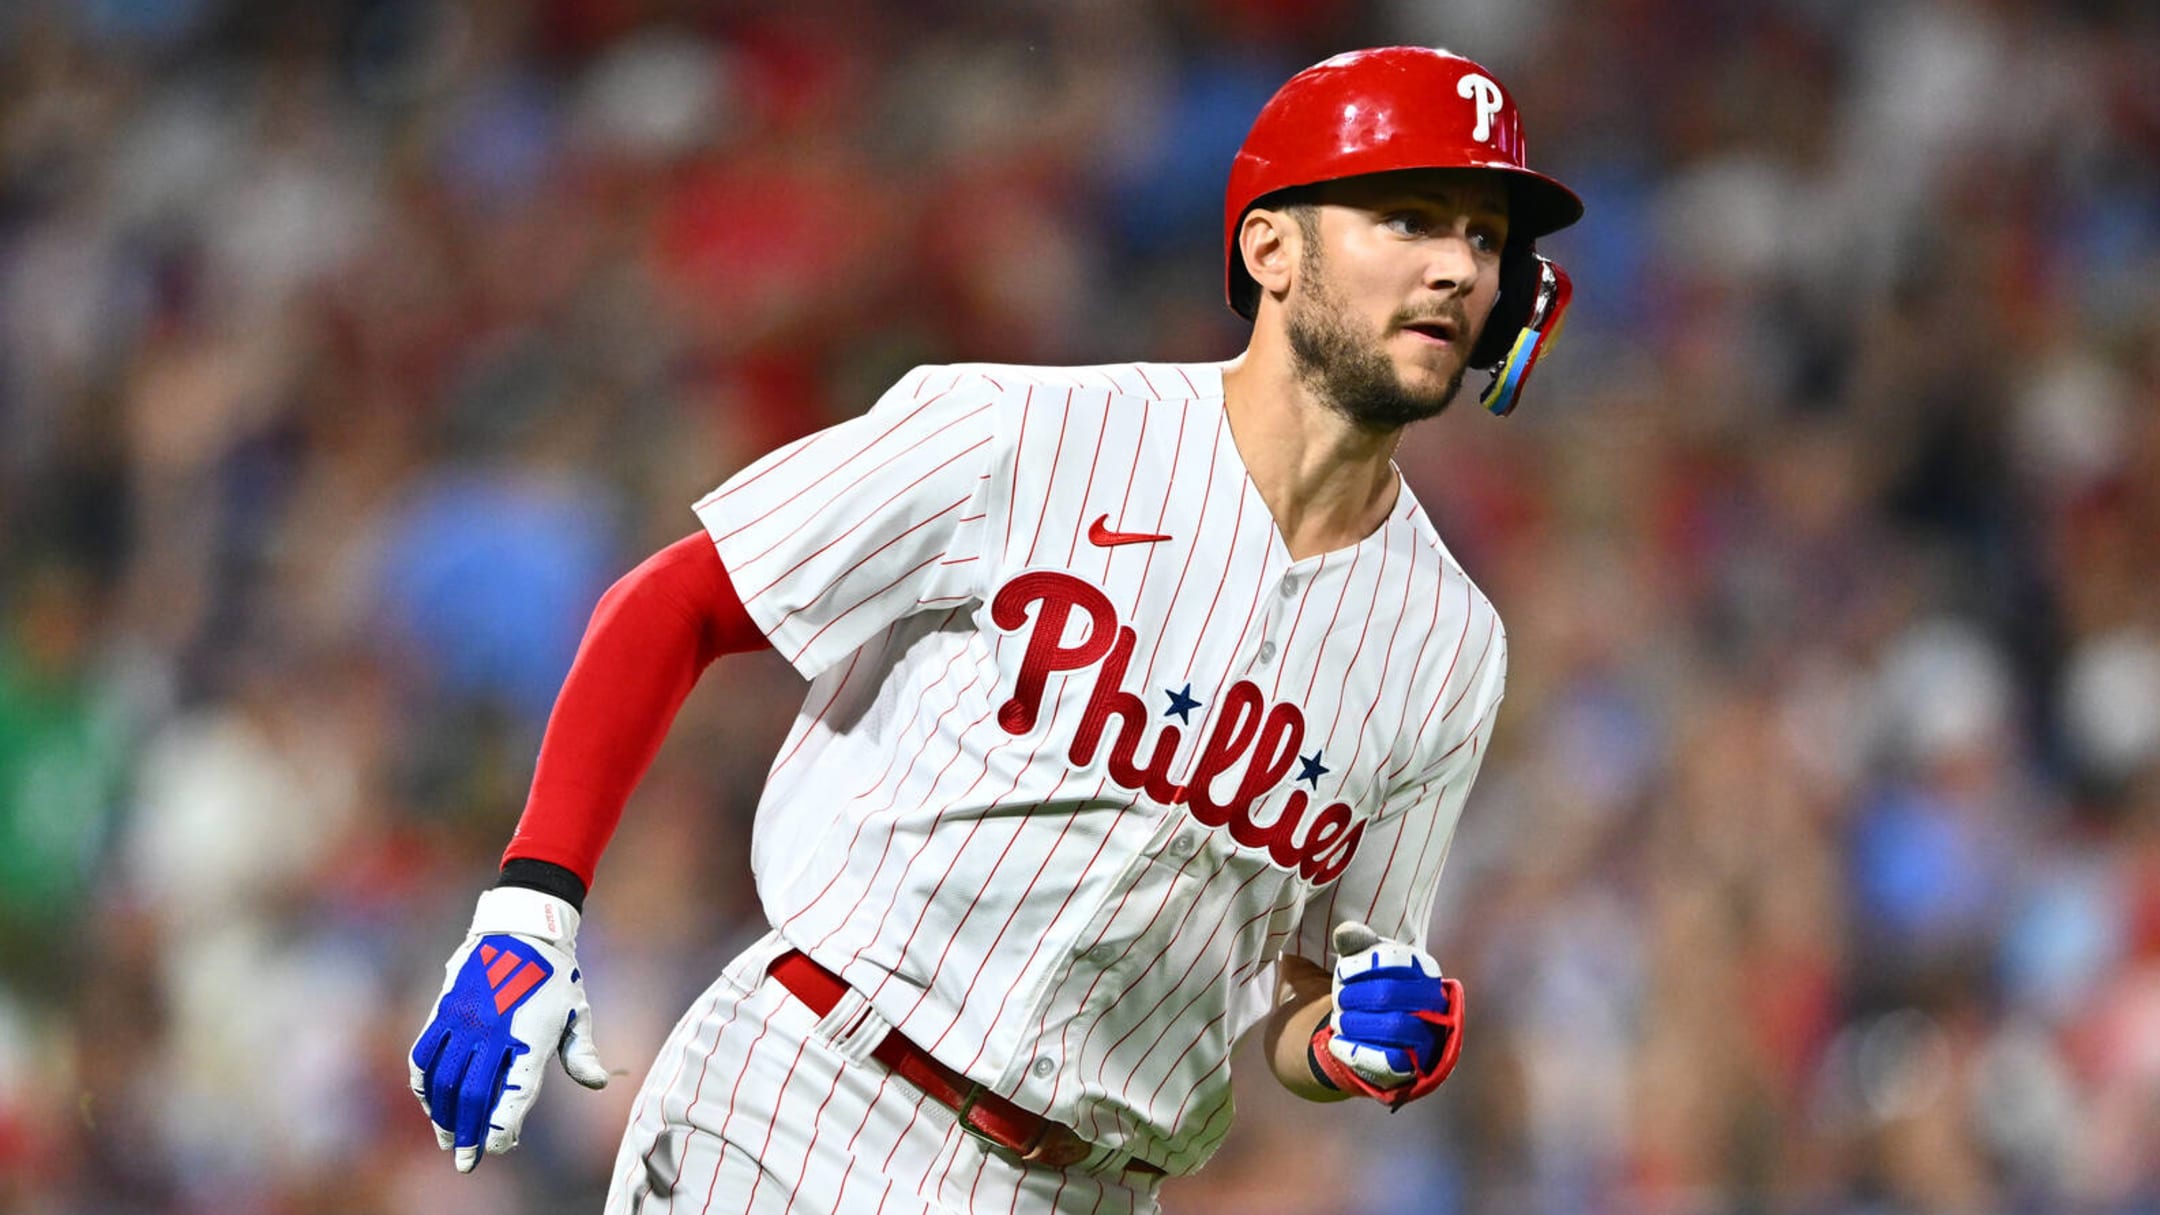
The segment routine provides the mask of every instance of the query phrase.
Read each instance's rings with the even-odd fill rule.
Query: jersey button
[[[1294,596],[1297,592],[1297,581],[1294,575],[1286,574],[1280,585],[1280,595],[1286,599]]]
[[[1031,1065],[1032,1074],[1038,1078],[1048,1078],[1055,1070],[1055,1063],[1048,1055],[1036,1058]]]
[[[1117,947],[1108,941],[1095,946],[1086,953],[1087,959],[1098,966],[1107,966],[1117,955]]]
[[[1194,851],[1195,845],[1195,837],[1189,833],[1184,833],[1174,838],[1170,845],[1170,850],[1172,854],[1180,857],[1188,855]]]
[[[1263,641],[1258,650],[1258,658],[1260,662],[1265,663],[1272,661],[1276,651],[1276,645],[1271,641]]]

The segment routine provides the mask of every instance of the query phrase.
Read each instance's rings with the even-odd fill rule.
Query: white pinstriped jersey
[[[1089,367],[928,366],[911,371],[866,414],[772,453],[696,504],[753,619],[813,685],[770,774],[754,827],[753,864],[766,913],[788,940],[840,974],[909,1038],[1011,1100],[1179,1173],[1199,1168],[1228,1131],[1230,1048],[1270,1007],[1276,959],[1285,949],[1326,963],[1331,925],[1349,917],[1421,946],[1440,870],[1504,691],[1505,639],[1495,611],[1447,552],[1406,484],[1384,525],[1352,547],[1293,562],[1239,454],[1223,412],[1220,364]]]

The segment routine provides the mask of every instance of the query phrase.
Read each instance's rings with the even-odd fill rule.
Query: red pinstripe
[[[715,537],[716,541],[726,540],[790,504],[811,488],[838,474],[863,453],[875,450],[887,438],[953,391],[948,390],[896,418],[893,423],[832,468],[822,471],[819,476],[780,503],[773,504],[765,514],[748,521],[732,531]],[[845,433],[844,428],[835,427],[812,435],[771,465],[745,478],[738,478],[700,501],[700,507],[717,505],[786,465],[828,436]]]
[[[871,1115],[882,1100],[886,1089],[890,1082],[891,1073],[881,1071],[878,1088],[869,1101],[863,1104],[863,1114],[842,1153],[850,1160],[850,1166],[843,1173],[840,1187],[834,1197],[832,1208],[835,1212],[845,1212],[847,1208],[844,1201],[846,1189],[854,1174],[854,1147],[862,1131],[866,1128]],[[835,1077],[836,1085],[840,1073],[836,1068]],[[817,1134],[814,1130],[812,1141],[813,1148]],[[813,1120],[818,1122],[818,1130],[822,1129],[821,1120]]]
[[[1027,889],[1014,903],[995,936],[982,952],[987,957],[995,957],[1004,936],[1016,918],[1019,910],[1027,902],[1027,895],[1031,893],[1069,833],[1073,824],[1078,821],[1078,814],[1065,815],[1065,821],[1052,845],[1046,852],[1036,871],[1030,877]],[[974,991],[986,967],[979,967],[956,1005],[956,1009],[963,1010],[968,1007]],[[961,1018],[957,1013],[947,1027],[927,1048],[934,1054],[941,1047],[953,1028],[959,1024]],[[1069,886],[1066,895],[1047,923],[1054,924],[1077,889],[1077,884]],[[1017,972],[1024,976],[1028,971],[1044,938],[1044,934],[1038,934],[1035,948],[1031,950],[1027,960]],[[933,970],[931,982],[933,986],[937,975],[941,970],[946,956],[950,951],[952,940],[948,939],[945,950]],[[1003,857],[1002,853],[998,861],[983,882],[985,889],[997,880],[997,869],[1002,866]],[[1094,855],[1099,856],[1103,846],[1115,833],[1113,823],[1109,829],[1105,830]],[[972,1067],[980,1058],[988,1039],[986,1034],[968,1067]],[[971,902],[967,912],[962,915],[960,923],[964,924],[981,896],[979,891]],[[1099,798],[1108,781],[1106,776],[1097,786],[1091,801]],[[957,938],[960,926],[956,924],[953,935]],[[1013,838],[1017,840],[1020,833],[1016,831]],[[1006,851],[1010,851],[1011,844],[1008,843]]]
[[[1299,595],[1299,605],[1290,628],[1276,654],[1274,678],[1270,686],[1270,699],[1279,695],[1282,673],[1289,665],[1287,656],[1291,650],[1314,585],[1319,583],[1334,553],[1322,555]]]
[[[685,1106],[682,1119],[686,1126],[691,1125],[691,1115],[702,1097],[702,1087],[705,1077],[710,1074],[710,1062],[725,1032],[725,1026],[739,1019],[744,1001],[739,1001],[714,1037],[714,1042],[701,1062],[698,1083],[691,1102]],[[687,1160],[688,1152],[684,1151],[678,1157],[675,1177],[669,1188],[671,1194],[679,1188],[682,1169]],[[746,1055],[754,1051],[757,1044],[765,1036],[766,1026],[762,1024],[746,1051]],[[747,1071],[746,1067],[737,1077],[736,1089],[731,1091],[729,1106],[730,1114],[743,1076]],[[724,1140],[721,1146],[720,1158],[724,1160],[725,1146]],[[721,1123],[724,1131],[725,1117]]]
[[[1442,754],[1436,762],[1436,765],[1451,757],[1464,746],[1475,743],[1477,732],[1483,725],[1486,719],[1498,708],[1499,702],[1495,702],[1487,709],[1486,714],[1473,724],[1470,732],[1446,752]]]
[[[1357,662],[1362,653],[1370,628],[1372,616],[1369,612],[1364,615],[1357,643],[1350,658],[1343,664],[1343,676],[1335,697],[1338,707],[1346,702],[1351,671],[1356,669]],[[1383,547],[1381,553],[1381,565],[1375,576],[1375,597],[1385,582],[1390,551],[1388,547]],[[1340,768],[1345,780],[1354,767],[1356,751],[1353,751],[1352,759]],[[1313,682],[1317,680],[1318,668],[1316,663]],[[1358,744],[1360,750],[1362,746],[1361,728]],[[1307,695],[1309,701],[1312,686],[1309,684]],[[1382,686],[1384,687],[1385,669],[1383,665]],[[1334,735],[1332,730],[1325,736],[1332,739]],[[1397,627],[1399,632],[1400,618],[1398,614]],[[1379,699],[1376,694],[1374,704]]]
[[[834,492],[825,502],[798,517],[791,513],[784,516],[780,534],[761,552],[741,559],[736,574],[743,574],[799,534],[812,529],[819,519],[837,504],[848,500],[850,489],[915,452],[940,435],[976,415],[972,414],[953,420],[935,432],[894,453],[875,466],[842,482],[837,469],[819,478],[813,487],[827,487]],[[887,521],[885,508],[912,489],[991,443],[986,436],[899,488],[883,502],[863,512],[847,528],[825,546],[804,557],[800,563],[771,581],[786,577],[867,523]],[[794,505],[793,500],[717,539],[716,543],[758,525],[768,523]]]
[[[990,439],[984,439],[951,457],[895,491],[852,524],[744,598],[745,603],[753,601],[873,521],[883,524],[891,521],[885,509],[915,488],[989,444]],[[870,559],[898,541],[968,502],[969,498],[964,496],[899,532],[844,571],[830,578],[828,584],[836,586]],[[783,534],[763,553],[749,559],[746,564],[754,564],[793,537]],[[792,533],[809,529],[816,519],[815,514],[809,518],[793,521],[787,531]]]
[[[1052,458],[1048,465],[1049,475],[1042,488],[1041,498],[1043,505],[1034,534],[1031,539],[1026,560],[1027,564],[1033,564],[1050,505],[1054,498],[1056,479],[1062,456],[1062,449],[1070,416],[1072,391],[1069,387],[1066,391],[1066,408],[1059,413],[1059,431]],[[1026,458],[1023,450],[1018,459]]]
[[[1086,517],[1089,502],[1091,498],[1096,475],[1100,462],[1110,414],[1107,400],[1102,413],[1102,420],[1098,430],[1098,436],[1092,448],[1087,479],[1084,485],[1080,501],[1082,506],[1081,517]],[[1066,565],[1072,567],[1080,538],[1080,530],[1075,528],[1069,543]],[[1130,483],[1128,479],[1127,490],[1129,495]]]
[[[1215,450],[1210,456],[1208,473],[1202,495],[1200,514],[1194,525],[1193,533],[1196,538],[1195,542],[1187,545],[1185,561],[1171,596],[1171,601],[1176,603],[1182,596],[1182,590],[1194,556],[1202,546],[1196,539],[1206,535],[1206,519],[1208,507],[1212,503],[1215,471],[1222,441],[1222,428],[1227,425],[1225,414],[1219,423]],[[1158,638],[1155,648],[1151,649],[1151,662],[1161,643]]]
[[[1446,671],[1437,685],[1443,693],[1452,680],[1452,676],[1466,646],[1467,635],[1474,612],[1466,610],[1462,630]],[[1404,760],[1403,764],[1387,773],[1384,779],[1392,781],[1414,762],[1416,758],[1414,752],[1411,757]],[[1431,717],[1431,707],[1412,735],[1413,739],[1426,737],[1426,729]],[[1466,603],[1468,600],[1468,589],[1466,584]]]
[[[1412,545],[1409,550],[1410,569],[1403,579],[1403,601],[1397,608],[1395,624],[1383,653],[1389,657],[1384,663],[1380,689],[1376,690],[1354,736],[1356,741],[1350,760],[1343,770],[1346,782],[1350,773],[1355,771],[1358,760],[1362,755],[1368,729],[1384,693],[1387,673],[1394,670],[1393,657],[1396,653],[1402,625],[1406,618],[1410,591],[1416,571],[1416,548]],[[1355,668],[1358,654],[1354,653],[1350,662],[1346,665],[1343,686],[1337,693],[1339,702],[1348,696],[1348,672]],[[1407,690],[1415,668],[1414,663],[1402,680]],[[1384,552],[1380,580],[1384,582],[1387,557]],[[1364,637],[1361,631],[1360,653]]]
[[[851,658],[839,679],[812,717],[809,726],[800,731],[793,746],[777,760],[772,769],[772,774],[775,778],[784,770],[822,722],[825,715],[844,693],[861,658],[862,652],[859,648]]]
[[[968,500],[964,498],[954,501],[890,537],[886,541],[828,580],[829,589],[836,590],[852,575],[866,564],[902,540],[962,506]],[[759,588],[744,599],[746,604],[757,600],[807,563],[843,540],[845,535],[836,538],[775,579]],[[774,624],[775,631],[803,610],[799,606],[783,614]],[[946,554],[939,554],[929,560],[941,561]],[[922,568],[927,561],[912,568],[910,573]]]
[[[1094,978],[1076,1006],[1084,1009],[1105,976],[1130,953],[1132,946],[1138,939],[1137,935],[1107,964],[1098,969]],[[1101,943],[1112,927],[1116,925],[1137,885],[1128,885],[1117,906],[1090,942],[1089,949]],[[1177,880],[1192,863],[1207,854],[1205,849],[1196,848],[1179,867],[1165,887],[1164,904],[1159,904],[1157,914],[1175,890]],[[1059,1057],[1074,1058],[1065,1049],[1074,1020],[1068,1020],[1059,1037]],[[1054,1105],[1066,1073],[1062,1069],[1053,1080],[1051,1100]],[[1087,1038],[1083,1038],[1081,1053],[1085,1054]]]
[[[806,1033],[798,1043],[796,1052],[774,1098],[773,1116],[766,1120],[765,1137],[752,1157],[762,1163],[770,1148],[772,1135],[775,1125],[780,1119],[786,1093],[812,1035]],[[769,1170],[760,1166],[749,1194],[745,1200],[745,1210],[754,1210],[755,1196]],[[710,1208],[711,1198],[717,1183],[719,1169],[716,1163],[714,1176],[709,1186],[702,1215]],[[727,1117],[723,1118],[721,1129],[724,1144],[726,1123],[733,1113],[731,1097],[731,1107]],[[808,1157],[806,1153],[804,1166],[807,1170]],[[739,1087],[742,1078],[739,1074],[737,1083]]]
[[[904,737],[913,732],[916,723],[930,702],[931,694],[945,685],[965,651],[956,651],[937,680],[923,690],[921,695],[915,699],[913,710],[907,722],[894,737]],[[845,851],[850,857],[869,822],[898,803],[900,784],[896,782],[885,806],[869,812],[858,818],[856,828]],[[795,922],[807,918],[847,871],[844,866],[835,872],[825,885],[803,905],[793,918]],[[850,801],[860,801],[885,782],[899,756],[895,751],[889,758],[887,769],[855,795]],[[958,706],[961,695],[979,679],[979,672],[972,672],[974,676],[954,696],[953,702],[943,712],[948,713]],[[937,728],[934,722],[931,729],[933,737]],[[874,871],[870,880],[873,886],[876,875]]]
[[[1130,1028],[1097,1056],[1096,1078],[1099,1084],[1106,1077],[1110,1060],[1115,1056],[1118,1048],[1149,1020],[1176,989],[1174,985],[1140,1016],[1134,1019]],[[1194,913],[1204,900],[1194,897],[1188,901],[1185,912],[1174,929],[1164,936],[1157,938],[1175,944],[1182,936]],[[1221,900],[1224,909],[1218,914],[1226,917],[1228,908],[1235,905],[1236,897],[1267,869],[1258,867],[1238,887],[1228,899]],[[1139,987],[1139,982],[1154,970],[1169,953],[1168,949],[1157,955],[1134,978],[1132,986]],[[1089,1036],[1083,1038],[1081,1055],[1088,1058],[1088,1045],[1091,1040],[1094,1027],[1102,1024],[1099,1018],[1091,1028]],[[1152,936],[1153,921],[1138,936],[1145,938]],[[1206,849],[1196,849],[1197,856]]]
[[[1027,424],[1032,411],[1034,385],[1029,385],[1022,400],[1020,423],[1014,447],[1012,478],[1008,493],[1006,526],[1004,533],[1009,542],[1014,533],[1015,518],[1020,495],[1020,473],[1028,450],[1026,436]]]
[[[1106,831],[1098,842],[1097,848],[1080,872],[1092,871],[1095,862],[1101,855],[1110,840],[1118,834],[1114,822],[1110,829]],[[1031,949],[1028,957],[1023,963],[1018,972],[1022,976],[1028,974],[1031,970],[1044,942],[1050,938],[1047,931],[1037,935],[1035,944]],[[1078,890],[1078,883],[1074,883],[1067,891],[1057,910],[1049,917],[1048,924],[1055,925],[1063,915],[1065,910]],[[989,1036],[985,1035],[967,1064],[960,1069],[964,1072],[970,1072],[980,1061],[989,1041]],[[1047,1019],[1047,1003],[1043,1011],[1043,1017],[1032,1040],[1039,1039],[1042,1028]],[[966,1007],[967,1000],[973,989],[972,981],[968,993],[964,993],[960,1004],[962,1008]],[[1008,998],[1000,1004],[1000,1013],[1009,1002],[1010,992]],[[1098,785],[1097,796],[1099,796],[1103,785]],[[1012,920],[1008,917],[1008,926]],[[1055,847],[1051,852],[1054,856]],[[956,1016],[954,1024],[958,1021]]]
[[[1227,1052],[1208,1072],[1202,1074],[1198,1081],[1191,1086],[1172,1121],[1173,1125],[1182,1124],[1184,1115],[1193,1097],[1204,1088],[1204,1081],[1212,1077],[1216,1072],[1226,1070],[1230,1064]],[[1213,1127],[1215,1118],[1228,1112],[1232,1107],[1232,1102],[1225,1100],[1219,1104],[1217,1109],[1201,1127],[1194,1138],[1204,1140],[1206,1131]]]
[[[629,1125],[634,1128],[640,1125],[648,1112],[658,1113],[655,1135],[666,1126],[665,1104],[680,1078],[690,1053],[690,1045],[696,1036],[694,1032],[684,1034],[675,1070],[666,1085],[654,1095],[641,1091],[638,1102],[633,1110]],[[701,1025],[711,1016],[721,997],[721,992],[713,991],[699,1001],[705,1006],[703,1012],[697,1014],[695,1024]],[[648,1095],[653,1095],[652,1110],[646,1110],[644,1098]],[[679,1159],[676,1180],[679,1180],[681,1162]],[[668,1041],[674,1041],[672,1031]],[[721,1024],[724,1031],[726,1022]],[[690,1020],[686,1013],[685,1021]]]
[[[937,786],[941,784],[945,776],[966,752],[965,741],[966,736],[982,726],[994,713],[994,708],[985,710],[983,715],[963,729],[960,739],[956,740],[953,755],[933,779],[921,797],[925,804],[934,804]],[[906,886],[906,875],[913,870],[915,860],[919,859],[920,853],[908,859],[894,885],[893,891],[884,910],[877,918],[882,923],[897,903],[899,892]],[[946,804],[952,805],[964,800],[989,770],[988,758],[1004,745],[1001,741],[1000,746],[994,748],[984,756],[984,763],[982,771],[978,773],[974,782],[956,798]],[[955,854],[955,860],[960,853],[965,851],[967,841],[972,839],[974,833],[983,820],[982,816],[978,816],[971,822],[968,837],[962,841]],[[864,951],[875,942],[866,940],[851,954],[850,964],[859,959]],[[912,946],[915,934],[921,928],[918,921],[901,950],[902,957],[906,955],[908,948]],[[882,992],[884,985],[891,977],[889,972],[870,996],[873,1000]],[[925,834],[934,829],[937,822],[943,821],[944,815],[941,810],[934,818],[929,828],[925,828]],[[926,901],[926,905],[934,906],[936,891],[942,888],[943,878]],[[880,859],[879,868],[881,870],[886,856],[891,852],[890,840]],[[865,888],[865,899],[874,887],[874,882]],[[915,758],[916,762],[920,760],[924,750],[919,749]],[[948,864],[947,877],[952,869]],[[915,766],[911,761],[910,770]],[[1006,793],[1012,792],[1009,787]]]
[[[1435,595],[1432,620],[1422,634],[1419,649],[1411,665],[1411,678],[1405,681],[1403,698],[1394,715],[1398,730],[1389,750],[1373,765],[1371,785],[1391,776],[1388,766],[1406,740],[1415,748],[1417,735],[1404,732],[1407,722],[1411,694],[1418,685],[1416,673],[1422,665],[1425,652],[1437,627],[1440,616],[1440,596]],[[1466,578],[1463,582],[1465,605],[1463,629],[1457,640],[1457,655],[1466,637],[1472,613],[1470,612],[1471,588]],[[1444,677],[1441,686],[1446,686]]]
[[[1326,654],[1328,641],[1333,637],[1336,625],[1339,621],[1342,607],[1355,583],[1358,567],[1365,550],[1363,545],[1352,549],[1351,564],[1343,576],[1337,602],[1318,642],[1314,645],[1312,670],[1305,693],[1301,696],[1301,703],[1309,704]],[[1284,649],[1288,649],[1295,636],[1297,627],[1294,622],[1290,636],[1286,637]],[[1317,570],[1312,581],[1317,582],[1319,575]],[[1287,667],[1287,660],[1280,665]],[[1383,548],[1383,562],[1386,556]]]
[[[1062,977],[1055,988],[1047,989],[1041,998],[1036,1029],[1027,1041],[1039,1041],[1047,1025],[1048,1012],[1054,1002],[1051,997],[1058,991],[1062,991],[1068,979]],[[1135,590],[1133,598],[1135,602],[1144,603],[1147,583],[1152,573],[1153,557],[1159,546],[1149,545],[1147,558],[1143,567],[1139,583]],[[1171,468],[1177,467],[1181,454],[1186,422],[1191,412],[1189,401],[1188,407],[1180,410],[1178,432],[1174,443]],[[1163,522],[1167,517],[1170,498],[1175,486],[1166,486],[1164,497],[1158,511],[1155,529],[1159,530]],[[1212,494],[1214,461],[1211,457],[1209,478],[1203,493],[1200,520],[1204,524],[1207,499]],[[1121,898],[1117,910],[1113,911],[1111,919],[1104,924],[1104,932],[1115,920],[1116,914],[1122,910],[1125,899],[1129,897],[1131,892],[1129,888],[1124,898]],[[1062,1075],[1053,1082],[1052,1098],[1054,1102],[1058,1086],[1062,1081]],[[1095,939],[1090,944],[1090,948],[1101,941],[1103,933],[1099,931]],[[1115,831],[1114,826],[1112,831],[1105,833],[1103,843],[1106,844]],[[1189,567],[1191,555],[1190,549],[1187,556],[1187,566]],[[1067,978],[1071,977],[1071,968],[1067,966]],[[1060,1047],[1061,1055],[1064,1041],[1061,1034]],[[1099,972],[1095,981],[1099,984],[1101,976]],[[1152,644],[1159,647],[1159,639]],[[1089,868],[1093,867],[1093,858],[1091,858]],[[1088,995],[1095,989],[1091,985]],[[1068,892],[1068,903],[1072,892]],[[1098,856],[1102,849],[1098,846]],[[978,1061],[981,1053],[978,1049]],[[1136,452],[1136,468],[1138,457]]]
[[[831,1083],[825,1096],[811,1116],[809,1124],[812,1128],[811,1137],[803,1152],[802,1164],[796,1179],[788,1190],[788,1207],[792,1210],[805,1182],[815,1153],[815,1147],[824,1127],[823,1114],[838,1089],[842,1071],[842,1066],[835,1066]],[[865,1123],[869,1111],[876,1104],[875,1099],[865,1104]],[[835,1196],[834,1211],[843,1210]],[[843,1172],[842,1189],[847,1175],[851,1170]],[[778,1107],[776,1102],[775,1113],[777,1118]],[[881,1080],[880,1093],[883,1087]]]
[[[916,1187],[918,1194],[927,1189],[931,1170],[941,1160],[945,1161],[945,1167],[939,1176],[939,1195],[941,1199],[946,1181],[950,1178],[953,1166],[957,1161],[957,1149],[964,1135],[955,1125],[946,1131],[943,1144],[938,1153],[934,1154],[926,1165]]]
[[[1405,835],[1403,828],[1399,824],[1396,834],[1396,844],[1390,850],[1388,865],[1375,885],[1372,900],[1361,920],[1369,924],[1376,918],[1383,903],[1382,896],[1396,856]],[[1440,833],[1428,831],[1417,860],[1412,866],[1410,887],[1413,892],[1418,888],[1417,874],[1422,871],[1427,853]],[[1429,786],[1428,782],[1420,786],[1415,799],[1415,804],[1424,804]],[[1451,786],[1443,785],[1439,797],[1444,801]]]
[[[1215,937],[1247,888],[1264,873],[1282,873],[1262,862],[1227,898],[1220,899],[1216,922],[1206,933],[1206,940],[1195,953],[1195,963],[1205,956]],[[1098,1082],[1107,1075],[1108,1061],[1115,1056],[1119,1047],[1154,1016],[1182,987],[1183,983],[1173,982],[1118,1040],[1104,1050],[1097,1071]],[[1128,1078],[1137,1074],[1148,1057],[1176,1024],[1179,1016],[1211,988],[1216,980],[1210,980],[1175,1013],[1158,1033],[1156,1038],[1131,1063]],[[1186,915],[1168,938],[1173,943],[1181,939],[1192,913],[1203,900],[1193,899],[1188,907]],[[1170,953],[1166,950],[1149,963],[1134,980],[1134,986],[1154,971]],[[1184,972],[1184,978],[1191,978],[1189,965]]]
[[[1497,617],[1491,617],[1485,641],[1476,664],[1464,681],[1461,689],[1442,715],[1440,724],[1444,726],[1461,704],[1472,688],[1476,686],[1477,677],[1491,652],[1498,625]],[[1420,734],[1426,734],[1429,727],[1432,711],[1437,708],[1439,701],[1435,700],[1432,707],[1428,709],[1425,722],[1421,723]]]
[[[1243,534],[1242,519],[1246,496],[1240,495],[1231,530],[1231,544],[1223,559],[1224,577],[1215,580],[1215,590],[1197,633],[1194,648],[1195,656],[1203,650],[1206,636],[1216,609],[1220,602],[1222,590],[1230,570],[1235,565],[1237,544]]]
[[[828,631],[848,616],[882,596],[937,559],[934,555],[904,571],[890,582],[831,618],[796,649],[791,657],[791,662],[799,662],[804,654]]]
[[[996,877],[996,872],[1022,834],[1020,827],[1016,824],[998,858],[992,862],[990,874],[986,876],[946,937],[945,944],[932,968],[931,975],[922,989],[918,991],[915,1001],[903,1017],[911,1016],[920,1006],[927,993],[934,988],[945,961],[950,955],[952,947],[967,919],[979,904],[983,892]],[[948,862],[945,870],[925,901],[927,907],[937,907],[937,896],[958,867],[986,816],[978,815],[970,824],[968,832]],[[911,929],[908,938],[900,950],[901,956],[908,956],[924,922],[919,919]],[[884,987],[890,980],[890,973],[880,981],[877,992],[882,993]],[[905,886],[907,870],[903,870],[900,886]],[[1016,773],[1012,787],[1017,787],[1020,777]],[[1044,807],[1039,804],[1029,809],[1039,810]],[[1067,829],[1070,824],[1071,816],[1067,816]],[[987,764],[982,775],[988,775]],[[909,869],[913,869],[911,860]]]
[[[1202,1026],[1178,1057],[1164,1072],[1155,1089],[1151,1091],[1148,1102],[1151,1106],[1158,1098],[1170,1076],[1175,1075],[1179,1066],[1195,1048],[1228,1019],[1228,1010],[1227,1004],[1223,1011]],[[1154,1051],[1152,1047],[1140,1057],[1142,1062]],[[1179,1015],[1191,1007],[1189,1002],[1185,1009],[1180,1009]],[[1138,1067],[1137,1062],[1134,1070],[1137,1075]],[[1187,1101],[1192,1090],[1188,1089]]]
[[[707,494],[695,503],[694,509],[701,510],[720,502],[783,468],[797,458],[830,437],[834,432],[829,429],[806,436],[794,447],[783,454],[770,465],[751,474],[745,478],[731,481]]]

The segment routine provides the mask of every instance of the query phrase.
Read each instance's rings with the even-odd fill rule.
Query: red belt
[[[956,1112],[961,1130],[991,1145],[1008,1150],[1026,1163],[1063,1169],[1084,1161],[1095,1148],[1070,1128],[1022,1108],[944,1064],[894,1029],[871,1051],[872,1057],[928,1096]],[[790,949],[769,966],[769,974],[821,1018],[829,1013],[849,990],[842,979],[799,951]],[[1160,1176],[1165,1170],[1136,1158],[1125,1165],[1127,1171]]]

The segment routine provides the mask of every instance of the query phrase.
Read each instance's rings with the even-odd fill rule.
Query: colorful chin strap
[[[1513,410],[1539,361],[1550,351],[1559,335],[1572,294],[1571,280],[1559,265],[1541,256],[1534,255],[1538,263],[1539,285],[1530,318],[1523,326],[1509,351],[1494,370],[1492,380],[1481,397],[1481,404],[1494,416],[1505,416]]]

